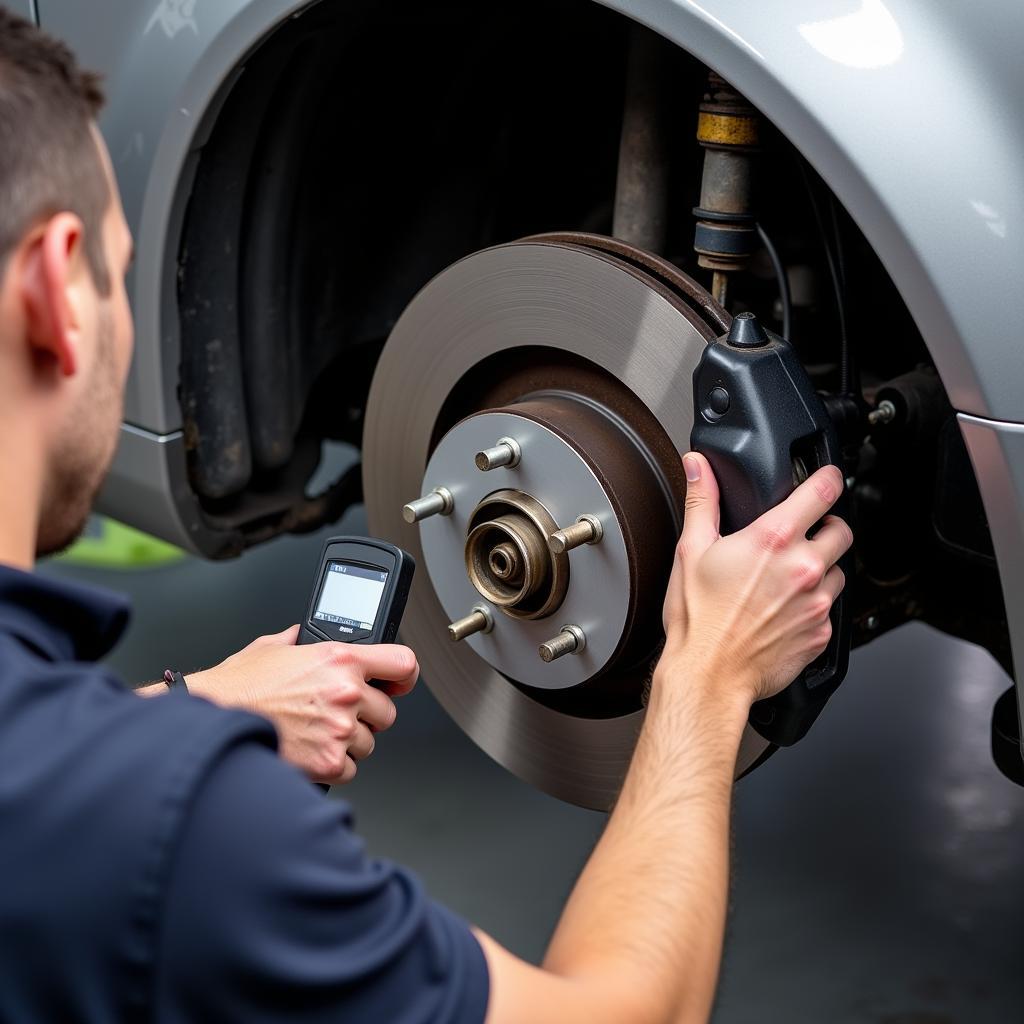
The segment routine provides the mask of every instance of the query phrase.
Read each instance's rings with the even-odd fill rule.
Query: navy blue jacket
[[[260,717],[224,710],[181,693],[144,701],[94,661],[107,652],[127,624],[128,607],[114,595],[0,567],[0,1021],[329,1022],[481,1024],[489,987],[482,952],[465,924],[426,898],[415,878],[398,867],[369,859],[352,833],[346,805],[327,799],[277,757],[275,731]]]

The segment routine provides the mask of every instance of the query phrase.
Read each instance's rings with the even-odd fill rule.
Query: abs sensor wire
[[[781,334],[785,340],[790,341],[790,337],[792,317],[792,303],[790,286],[787,274],[777,249],[761,224],[757,222],[756,227],[759,238],[771,262],[777,281],[782,312]]]

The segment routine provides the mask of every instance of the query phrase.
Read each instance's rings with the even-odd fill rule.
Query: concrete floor
[[[1024,792],[1003,779],[989,761],[988,734],[991,704],[1008,683],[987,653],[915,624],[855,653],[850,677],[805,742],[777,755],[738,787],[732,908],[716,1021],[800,1024],[985,1024],[1024,1020],[1024,974],[1020,960],[1024,927]],[[539,959],[569,889],[603,825],[603,816],[564,805],[529,788],[494,764],[454,727],[423,685],[401,704],[398,722],[345,795],[356,807],[358,825],[373,852],[409,864],[424,878],[431,892],[523,956]],[[114,573],[50,564],[42,570],[112,586],[134,595],[137,619],[111,661],[129,681],[155,679],[168,664],[188,670],[213,664],[260,633],[279,630],[297,619],[304,604],[322,535],[281,539],[231,563],[212,564],[191,560],[161,569]],[[361,509],[332,532],[364,532]]]

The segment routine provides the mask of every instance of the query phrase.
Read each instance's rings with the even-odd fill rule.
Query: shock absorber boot
[[[710,72],[707,91],[699,108],[697,139],[705,151],[699,205],[692,210],[697,219],[694,240],[699,266],[718,271],[735,271],[743,268],[758,244],[753,205],[753,182],[754,164],[759,142],[758,113],[716,74]]]

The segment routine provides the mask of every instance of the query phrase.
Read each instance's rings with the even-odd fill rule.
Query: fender
[[[179,352],[175,281],[179,238],[198,153],[235,78],[243,72],[245,56],[280,23],[312,5],[294,0],[147,0],[103,0],[101,16],[96,6],[50,0],[42,9],[42,26],[68,42],[84,65],[103,72],[109,101],[99,124],[108,144],[138,255],[128,284],[138,339],[161,339],[160,346],[138,344],[126,393],[125,421],[162,436],[176,431],[182,426],[176,393]],[[95,31],[98,19],[103,19],[103,32]]]
[[[240,552],[242,541],[207,530],[186,478],[182,420],[176,393],[180,352],[176,298],[177,257],[185,210],[200,150],[234,81],[244,72],[244,57],[278,25],[314,5],[300,0],[148,0],[103,0],[103,32],[96,32],[97,6],[52,0],[43,7],[42,27],[69,42],[84,65],[104,73],[108,102],[100,126],[109,148],[138,255],[127,284],[135,321],[137,344],[125,396],[125,420],[117,454],[97,504],[99,511],[132,509],[135,525],[210,558]],[[146,344],[147,339],[160,339],[160,345]]]

